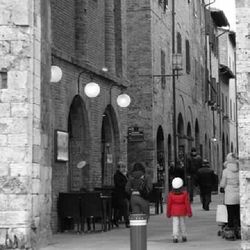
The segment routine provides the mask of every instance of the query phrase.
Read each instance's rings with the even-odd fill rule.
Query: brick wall
[[[153,170],[155,182],[156,178],[156,136],[159,126],[162,126],[164,135],[165,165],[167,165],[167,157],[169,154],[167,147],[167,141],[168,135],[172,135],[172,77],[166,78],[166,84],[162,86],[160,77],[151,77],[151,75],[161,75],[161,50],[165,52],[166,58],[166,65],[165,70],[166,74],[172,74],[172,16],[171,12],[172,8],[171,1],[169,1],[166,11],[159,5],[159,1],[128,1],[128,10],[127,14],[128,30],[128,68],[129,76],[133,83],[129,89],[133,102],[129,110],[129,126],[142,126],[145,134],[145,141],[138,143],[129,143],[129,162],[132,163],[136,160],[145,161]],[[205,28],[203,6],[198,6],[196,13],[192,2],[188,4],[188,1],[182,2],[177,2],[175,8],[175,23],[176,36],[178,31],[181,34],[182,40],[183,70],[179,73],[183,74],[176,79],[176,120],[179,114],[183,117],[184,133],[186,136],[188,121],[191,126],[191,134],[194,139],[195,135],[195,121],[198,120],[199,130],[199,143],[203,145],[203,151],[209,152],[208,143],[205,150],[205,136],[209,139],[212,137],[212,113],[210,108],[204,104],[204,85],[205,81],[204,77],[205,63]],[[189,75],[186,71],[186,53],[185,42],[187,40],[190,42],[191,70]],[[218,81],[218,58],[214,61],[214,67],[213,74]],[[213,159],[212,166],[216,166],[217,147],[212,148]],[[179,144],[184,144],[187,154],[190,143],[186,140],[179,140]],[[216,117],[216,126],[218,126],[218,117]]]
[[[52,55],[53,63],[60,66],[63,72],[63,77],[60,84],[51,84],[51,104],[50,111],[52,122],[52,139],[55,130],[70,131],[69,125],[70,113],[73,120],[77,120],[77,128],[73,121],[72,135],[76,138],[71,140],[70,161],[67,163],[55,161],[52,152],[52,218],[51,220],[53,232],[57,231],[59,226],[57,210],[57,201],[59,192],[70,191],[69,184],[69,177],[71,172],[75,183],[74,188],[78,189],[83,188],[91,190],[102,185],[102,170],[101,166],[102,148],[102,133],[103,115],[105,111],[110,110],[111,121],[110,125],[114,132],[113,145],[111,149],[113,153],[113,164],[109,166],[109,170],[107,179],[112,181],[113,174],[116,169],[115,163],[119,160],[127,161],[127,148],[126,144],[127,122],[127,109],[117,107],[116,99],[120,92],[119,88],[112,84],[127,84],[125,78],[116,78],[115,65],[115,59],[116,53],[114,44],[119,44],[120,54],[123,54],[127,43],[119,41],[116,43],[115,39],[122,39],[114,36],[114,26],[110,25],[110,19],[105,17],[106,14],[104,6],[104,1],[76,1],[76,8],[81,8],[74,15],[83,14],[83,20],[76,19],[75,27],[76,27],[78,34],[74,37],[64,34],[64,26],[57,25],[62,17],[57,15],[52,16],[52,38],[54,33],[62,35],[70,41],[67,42],[76,44],[75,51],[70,51],[56,40],[53,40],[53,48]],[[93,99],[88,98],[84,93],[84,85],[90,81],[96,81],[100,86],[101,91],[99,96]],[[76,164],[81,160],[86,160],[88,164],[83,170],[76,170]],[[120,24],[118,30],[125,25],[124,9],[121,9],[119,14],[124,16],[119,18]],[[55,1],[52,5],[52,13],[56,12],[61,3]],[[108,39],[104,37],[106,27],[112,28]],[[77,80],[79,73],[85,71],[80,78],[79,91],[79,95],[77,98],[78,90]],[[109,72],[104,74],[100,69],[104,66],[108,66]],[[109,65],[105,65],[107,52],[111,59]],[[75,99],[81,100],[77,103],[74,109],[71,105]],[[126,62],[124,59],[119,66],[125,69]],[[72,17],[64,14],[64,19],[69,18],[68,22],[70,23]],[[75,112],[78,105],[81,111]],[[123,76],[126,76],[126,71],[123,71]],[[73,8],[69,6],[69,11]]]

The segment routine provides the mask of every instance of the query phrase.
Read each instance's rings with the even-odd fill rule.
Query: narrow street
[[[193,210],[193,217],[187,219],[188,238],[188,242],[184,243],[173,243],[171,235],[172,227],[171,219],[167,219],[164,214],[151,216],[148,226],[148,250],[165,250],[169,249],[173,250],[177,249],[190,250],[188,249],[210,250],[214,249],[219,250],[239,250],[241,241],[228,241],[221,238],[217,234],[219,227],[215,221],[216,207],[221,198],[217,195],[213,195],[212,199],[213,201],[210,207],[210,211],[206,211],[202,210],[199,200],[199,196],[195,197],[194,202],[192,206]],[[98,233],[80,234],[82,235],[63,233],[65,234],[57,234],[53,236],[52,244],[42,250],[54,250],[58,249],[63,250],[96,250],[100,249],[105,250],[126,250],[130,249],[130,230],[126,229],[124,225],[120,225],[120,227],[107,232]]]

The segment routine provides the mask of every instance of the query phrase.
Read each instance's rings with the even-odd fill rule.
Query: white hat
[[[183,180],[181,178],[177,177],[173,179],[172,182],[172,186],[174,189],[178,189],[182,187],[183,185]]]

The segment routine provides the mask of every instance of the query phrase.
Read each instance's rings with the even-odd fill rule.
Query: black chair
[[[101,193],[99,192],[87,192],[85,193],[81,193],[81,217],[82,221],[81,225],[84,232],[85,224],[86,222],[88,225],[88,229],[86,230],[91,230],[91,224],[93,227],[93,231],[96,231],[95,224],[97,219],[101,219],[101,227],[103,231],[104,229],[104,219],[103,206],[103,202],[101,198]]]
[[[62,233],[66,228],[65,229],[66,225],[66,220],[70,221],[71,219],[73,224],[77,224],[77,230],[79,233],[80,229],[80,197],[79,193],[59,193],[58,204],[58,213],[60,225],[60,227],[59,228]],[[71,229],[69,228],[67,228],[67,229]]]

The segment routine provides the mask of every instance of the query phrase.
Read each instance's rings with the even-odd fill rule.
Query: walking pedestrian
[[[190,197],[190,201],[193,202],[194,191],[196,183],[195,184],[196,176],[197,172],[200,167],[201,169],[202,163],[202,159],[200,155],[198,154],[197,153],[196,148],[192,147],[194,148],[191,148],[191,152],[190,155],[187,160],[187,186]]]
[[[224,189],[225,195],[225,204],[227,208],[228,216],[228,227],[235,232],[234,233],[235,238],[240,238],[240,206],[239,185],[239,168],[238,161],[234,153],[229,153],[226,158],[225,167],[225,168],[222,173],[222,178],[220,184],[220,189]]]
[[[127,167],[125,163],[121,161],[117,163],[117,170],[115,174],[114,175],[114,186],[115,184],[113,196],[114,218],[114,222],[113,222],[116,227],[119,227],[119,220],[123,215],[124,219],[126,228],[127,227],[129,227],[129,197],[125,189],[128,180],[127,171]]]
[[[211,196],[212,190],[216,180],[215,179],[215,174],[213,170],[210,167],[208,160],[204,159],[202,165],[202,166],[197,172],[197,178],[196,182],[198,185],[200,189],[200,196],[202,204],[202,208],[207,211],[209,210],[209,205],[211,201]]]
[[[126,185],[126,192],[131,196],[130,201],[131,209],[133,214],[138,214],[142,213],[147,215],[149,218],[149,195],[152,189],[152,183],[151,178],[148,174],[147,176],[144,165],[139,162],[134,164],[131,175]]]
[[[174,243],[178,243],[178,238],[181,237],[183,242],[187,242],[187,232],[185,222],[185,218],[186,216],[191,217],[192,215],[192,211],[190,203],[189,198],[188,192],[183,189],[183,181],[181,178],[177,177],[173,179],[172,184],[172,190],[168,195],[166,200],[167,204],[167,209],[166,214],[168,218],[172,217],[173,227],[173,241]]]

